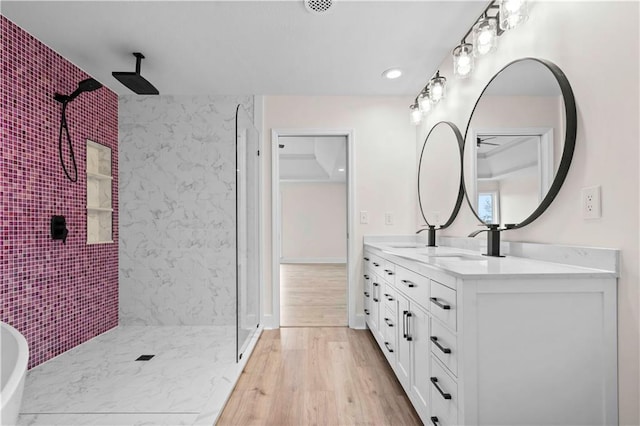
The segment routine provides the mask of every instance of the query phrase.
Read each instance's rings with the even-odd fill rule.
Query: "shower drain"
[[[155,355],[141,355],[134,361],[148,361],[152,359]]]

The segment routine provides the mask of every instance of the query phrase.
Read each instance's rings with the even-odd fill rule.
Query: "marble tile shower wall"
[[[78,82],[89,77],[81,70],[1,15],[1,110],[0,119],[2,135],[1,154],[1,173],[2,221],[0,227],[2,238],[0,266],[0,320],[14,326],[26,337],[30,350],[29,369],[116,326],[118,321],[118,248],[116,244],[86,245],[86,138],[112,148],[113,187],[117,189],[118,103],[117,95],[106,88],[80,96],[68,107],[67,115],[78,167],[78,180],[75,184],[67,180],[60,165],[57,143],[61,105],[52,99],[55,92],[67,94],[76,89]],[[69,236],[65,244],[50,238],[50,219],[52,215],[66,215]],[[114,190],[112,194],[114,239],[118,238],[118,193]],[[65,149],[64,157],[69,169],[71,160]]]
[[[253,96],[157,96],[153,97],[121,96],[119,103],[120,149],[119,154],[120,176],[120,325],[235,325],[235,107],[239,102],[252,114]]]

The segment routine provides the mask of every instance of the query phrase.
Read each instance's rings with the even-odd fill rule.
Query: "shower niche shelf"
[[[86,153],[86,164],[87,222],[87,244],[112,243],[112,215],[113,211],[112,204],[112,189],[111,150],[110,148],[89,140],[87,140]]]

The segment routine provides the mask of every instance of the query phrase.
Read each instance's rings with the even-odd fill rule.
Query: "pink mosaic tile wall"
[[[113,238],[118,241],[118,140],[117,95],[106,88],[81,95],[67,107],[67,116],[78,167],[78,180],[75,184],[67,180],[61,167],[57,148],[61,106],[52,98],[55,92],[68,94],[75,90],[78,82],[89,77],[85,73],[4,17],[0,17],[2,41],[1,60],[1,178],[2,240],[0,266],[0,320],[17,328],[27,339],[30,349],[29,369],[118,325],[118,243],[86,245],[86,138],[112,148],[113,194]],[[66,215],[69,234],[66,244],[50,239],[50,219],[52,215]],[[64,155],[68,170],[73,170],[66,148]]]

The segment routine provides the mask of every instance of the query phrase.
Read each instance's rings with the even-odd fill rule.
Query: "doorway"
[[[349,261],[350,243],[349,239],[351,199],[350,132],[334,132],[300,131],[292,132],[274,131],[272,136],[273,222],[273,299],[274,320],[282,327],[335,326],[350,326],[351,308]]]

